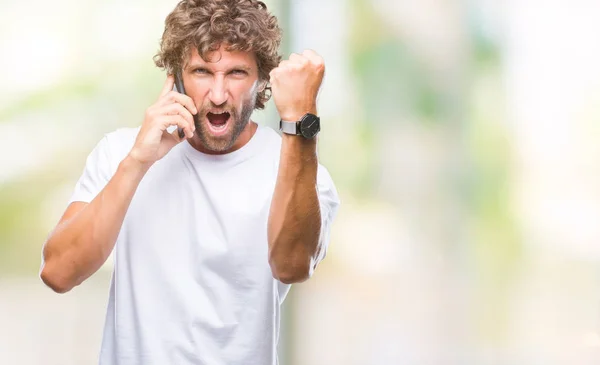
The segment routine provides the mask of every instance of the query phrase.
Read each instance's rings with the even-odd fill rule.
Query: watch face
[[[307,114],[301,121],[300,126],[300,133],[306,138],[312,138],[317,135],[320,130],[320,119],[316,116],[311,114]]]

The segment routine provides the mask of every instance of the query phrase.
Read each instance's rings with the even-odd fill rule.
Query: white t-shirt
[[[226,155],[208,155],[197,151],[187,142],[180,143],[150,168],[138,187],[127,212],[114,251],[114,266],[100,357],[100,365],[181,365],[194,364],[261,365],[278,363],[276,350],[279,334],[280,307],[290,287],[274,279],[268,261],[267,221],[278,170],[281,144],[281,137],[271,128],[260,126],[251,140],[240,149]],[[88,157],[85,169],[70,201],[89,202],[103,189],[133,145],[140,128],[124,128],[105,135]],[[318,165],[318,189],[322,220],[321,240],[324,248],[319,259],[324,257],[329,237],[330,227],[339,206],[339,199],[334,185],[326,169]]]

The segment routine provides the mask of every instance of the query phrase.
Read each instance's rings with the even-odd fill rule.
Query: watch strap
[[[285,133],[287,134],[298,135],[297,122],[292,122],[288,121],[280,120],[280,130]]]

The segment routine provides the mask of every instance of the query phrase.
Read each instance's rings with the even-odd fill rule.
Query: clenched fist
[[[162,91],[158,100],[152,105],[146,111],[144,120],[133,147],[129,154],[135,160],[143,165],[149,166],[166,155],[174,146],[187,138],[193,138],[195,129],[193,114],[198,113],[192,99],[189,96],[173,91],[174,80],[174,76],[168,76]],[[167,132],[167,127],[175,125],[184,131],[184,138],[180,138],[177,129],[170,133]]]
[[[270,79],[272,95],[279,114],[282,119],[288,121],[297,121],[306,113],[316,114],[316,101],[319,89],[321,85],[325,70],[324,60],[316,53],[310,50],[306,50],[300,54],[291,54],[290,58],[281,62],[278,67],[272,70],[270,74]]]

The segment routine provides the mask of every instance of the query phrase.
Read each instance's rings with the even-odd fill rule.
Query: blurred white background
[[[285,304],[281,356],[282,365],[376,364],[511,365],[596,364],[600,362],[600,71],[600,2],[593,0],[448,1],[366,0],[266,0],[285,30],[284,57],[311,47],[324,57],[328,69],[318,104],[323,123],[318,156],[332,174],[342,200],[327,257],[310,281],[294,286]],[[122,126],[139,126],[145,109],[154,101],[166,76],[152,64],[166,17],[177,1],[147,1],[0,0],[0,339],[0,364],[96,364],[111,272],[111,262],[87,282],[63,296],[46,289],[38,278],[41,246],[63,211],[88,154],[103,134]],[[275,127],[279,121],[272,105],[254,116],[258,122]]]

